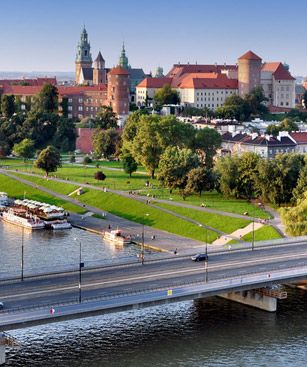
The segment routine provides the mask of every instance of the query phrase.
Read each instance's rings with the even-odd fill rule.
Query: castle
[[[249,93],[256,87],[261,86],[268,101],[268,106],[272,112],[285,112],[295,107],[295,78],[290,74],[288,65],[278,62],[262,62],[262,59],[252,51],[248,51],[238,59],[237,64],[228,65],[223,63],[223,65],[175,64],[165,77],[151,78],[144,79],[137,87],[137,105],[142,107],[148,100],[152,100],[155,92],[167,84],[178,91],[182,105],[200,108],[208,108],[214,110],[224,104],[226,98],[234,93],[243,96]]]

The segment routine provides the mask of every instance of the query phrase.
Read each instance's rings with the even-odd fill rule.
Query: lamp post
[[[252,252],[254,249],[255,238],[254,223],[255,219],[253,216],[252,229]]]
[[[24,281],[24,227],[22,227],[22,231],[21,246],[21,281]]]
[[[205,249],[205,253],[206,257],[205,260],[205,281],[207,284],[208,280],[208,229],[209,228],[205,227],[206,231],[206,236]],[[203,228],[204,226],[201,224],[198,225]]]
[[[79,281],[78,285],[79,291],[79,303],[83,302],[82,301],[82,291],[81,287],[82,283],[82,269],[84,266],[84,262],[82,262],[82,244],[80,238],[79,240]],[[78,241],[78,239],[76,238],[73,240]]]
[[[141,252],[141,262],[143,266],[144,263],[144,245],[145,247],[144,240],[144,222],[143,220],[142,227],[142,237]],[[144,217],[144,221],[145,220],[145,216],[149,216],[149,215],[147,212]]]

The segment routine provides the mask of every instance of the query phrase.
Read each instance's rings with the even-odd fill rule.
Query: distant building
[[[260,155],[261,157],[270,159],[274,158],[277,154],[298,152],[297,144],[293,138],[286,132],[281,132],[279,136],[275,137],[268,135],[259,135],[255,133],[250,134],[234,132],[235,133],[228,132],[222,135],[222,147],[223,153],[234,154],[240,155],[245,152],[253,152]]]
[[[208,108],[213,110],[224,105],[225,100],[229,95],[238,94],[242,96],[249,94],[254,87],[262,86],[265,94],[268,99],[268,107],[277,109],[288,110],[295,107],[295,78],[292,77],[287,66],[279,62],[262,63],[262,59],[250,50],[238,59],[238,65],[223,65],[175,64],[165,77],[152,78],[148,77],[137,86],[137,104],[140,106],[150,102],[155,92],[167,84],[178,91],[182,105],[200,108]]]

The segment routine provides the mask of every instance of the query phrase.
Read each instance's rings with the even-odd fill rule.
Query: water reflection
[[[132,257],[135,258],[140,249],[135,245],[131,245],[120,248],[116,247],[112,244],[104,242],[101,236],[90,233],[79,229],[74,228],[70,230],[54,231],[50,230],[32,231],[24,230],[24,264],[25,274],[36,270],[42,272],[47,269],[51,270],[56,266],[61,266],[69,264],[78,264],[79,260],[79,243],[81,240],[82,246],[82,259],[86,262],[101,260],[106,262],[112,259]],[[0,222],[0,276],[6,273],[15,273],[20,270],[22,239],[22,229],[17,226],[7,223]]]
[[[290,290],[290,298],[280,302],[278,312],[274,314],[264,312],[216,298],[157,307],[44,326],[11,332],[22,342],[21,350],[9,351],[8,366],[24,366],[97,367],[139,366],[143,367],[162,366],[170,367],[181,366],[197,367],[206,366],[305,366],[307,351],[307,295],[305,291]]]

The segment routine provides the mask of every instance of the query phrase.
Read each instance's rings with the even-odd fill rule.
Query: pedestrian
[[[177,247],[174,252],[175,256],[177,253]]]
[[[108,228],[110,231],[111,229],[111,225],[109,223]]]

